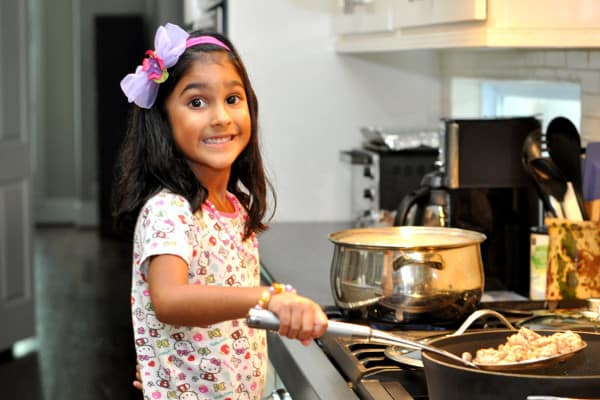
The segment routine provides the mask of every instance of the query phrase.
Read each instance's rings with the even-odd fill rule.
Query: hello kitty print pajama
[[[158,320],[154,314],[147,281],[149,260],[154,255],[169,254],[181,257],[189,266],[188,275],[190,284],[228,286],[260,286],[258,247],[255,236],[243,242],[241,236],[247,215],[238,202],[237,212],[232,214],[220,213],[220,223],[204,204],[201,211],[192,212],[190,205],[183,197],[164,190],[154,196],[143,206],[137,221],[134,236],[131,307],[137,360],[140,366],[145,398],[161,400],[202,400],[213,399],[236,400],[260,400],[264,385],[267,366],[266,332],[247,327],[244,319],[223,322],[204,328],[167,325]],[[239,245],[244,246],[245,252],[239,252]]]

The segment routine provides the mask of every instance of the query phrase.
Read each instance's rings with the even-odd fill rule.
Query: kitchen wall
[[[549,50],[545,51],[533,50],[480,50],[478,51],[452,51],[444,52],[440,55],[442,79],[442,108],[445,115],[452,114],[452,105],[451,98],[461,98],[460,94],[452,93],[451,79],[458,77],[488,79],[523,80],[562,82],[578,84],[581,89],[581,113],[580,130],[583,145],[591,141],[600,141],[600,50]],[[464,93],[464,100],[468,101],[476,92],[476,87],[471,91]]]
[[[293,0],[281,1],[259,0],[229,0],[229,20],[230,36],[240,51],[248,69],[260,102],[260,125],[266,165],[279,199],[274,222],[319,221],[350,221],[350,167],[339,159],[339,151],[361,145],[362,138],[359,131],[361,126],[376,124],[385,126],[414,127],[436,124],[440,114],[441,101],[440,64],[437,53],[427,51],[395,54],[375,54],[360,56],[348,56],[335,54],[332,21],[334,2],[318,0]]]

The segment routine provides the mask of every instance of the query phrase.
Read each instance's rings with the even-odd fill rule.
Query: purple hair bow
[[[137,67],[135,73],[129,74],[121,80],[120,86],[127,97],[129,102],[135,102],[136,105],[142,108],[151,108],[155,101],[158,93],[159,84],[165,81],[168,77],[168,73],[167,68],[175,65],[179,58],[186,48],[186,41],[189,36],[189,34],[177,25],[167,23],[164,27],[160,26],[155,35],[155,50],[150,50],[146,51],[147,58],[144,59],[143,64]]]

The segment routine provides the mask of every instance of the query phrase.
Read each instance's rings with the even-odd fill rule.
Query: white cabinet
[[[480,21],[485,21],[487,14],[487,0],[396,0],[394,10],[396,14],[396,28],[405,28],[423,26],[444,24],[457,22]]]
[[[343,53],[404,50],[411,49],[486,48],[600,48],[600,0],[347,0],[338,2],[338,8],[334,20],[334,28],[337,35],[336,50]],[[359,7],[352,4],[361,3]]]
[[[378,32],[393,31],[395,27],[394,22],[394,0],[343,0],[337,2],[336,14],[334,17],[334,31],[338,34],[367,33]]]

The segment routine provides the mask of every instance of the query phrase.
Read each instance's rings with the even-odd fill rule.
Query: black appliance
[[[529,290],[529,238],[530,228],[541,224],[541,212],[538,197],[521,163],[521,151],[526,135],[540,127],[540,121],[534,117],[515,117],[511,118],[469,119],[443,119],[442,145],[435,175],[436,179],[426,176],[418,188],[401,200],[395,220],[395,225],[435,225],[437,220],[441,226],[449,226],[478,231],[488,236],[481,246],[485,277],[485,290],[512,290],[527,297]],[[443,212],[443,219],[427,217],[427,208]]]

